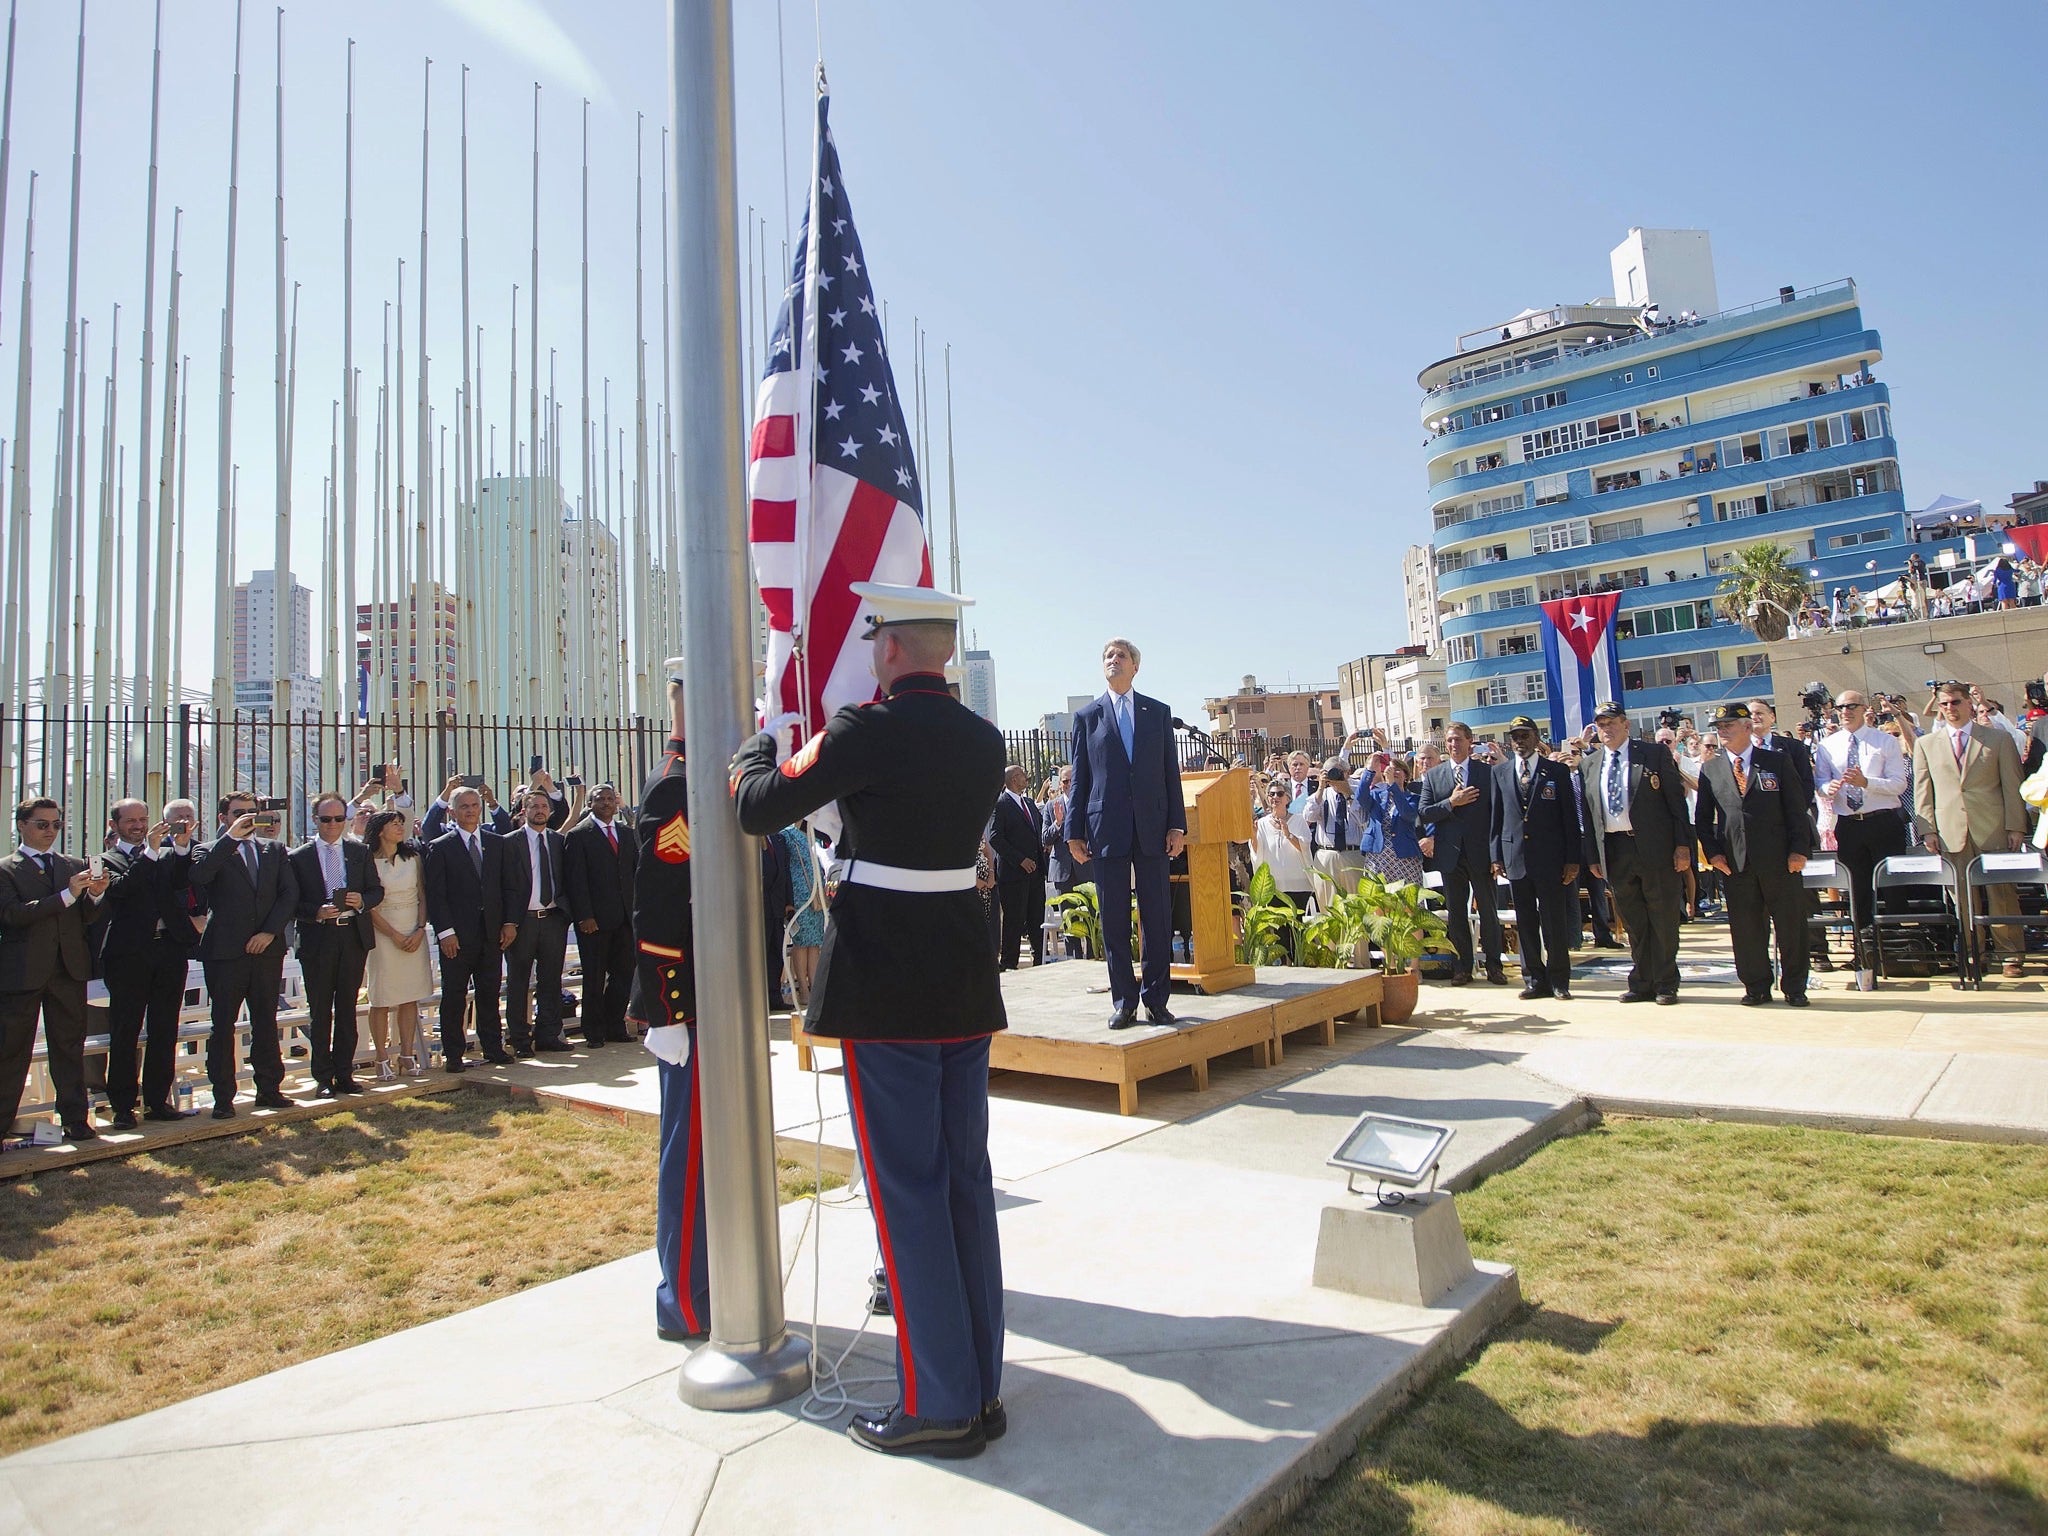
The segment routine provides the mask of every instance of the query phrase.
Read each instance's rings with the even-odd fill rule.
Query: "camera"
[[[1665,708],[1659,712],[1658,719],[1659,727],[1676,730],[1682,722],[1684,717],[1680,711],[1674,708]]]
[[[2048,687],[2037,681],[2025,684],[2025,698],[2029,707],[2048,710]]]

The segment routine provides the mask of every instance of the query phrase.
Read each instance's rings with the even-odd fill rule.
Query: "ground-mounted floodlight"
[[[1355,1179],[1362,1173],[1376,1179],[1376,1200],[1382,1205],[1399,1205],[1407,1197],[1403,1189],[1415,1189],[1427,1179],[1433,1191],[1442,1155],[1455,1131],[1450,1127],[1369,1110],[1355,1121],[1326,1162],[1347,1171],[1347,1192],[1359,1193]]]

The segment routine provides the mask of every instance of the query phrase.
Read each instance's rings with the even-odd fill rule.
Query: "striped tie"
[[[1748,776],[1743,759],[1740,755],[1731,755],[1730,761],[1738,787],[1738,794],[1746,795]]]

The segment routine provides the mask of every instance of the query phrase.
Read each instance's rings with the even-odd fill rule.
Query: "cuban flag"
[[[1613,632],[1620,595],[1618,591],[1553,599],[1542,604],[1541,642],[1544,655],[1552,741],[1580,734],[1590,724],[1601,701],[1623,701],[1621,673]]]

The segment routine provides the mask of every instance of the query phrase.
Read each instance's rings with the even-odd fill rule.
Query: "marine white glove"
[[[674,1066],[682,1066],[689,1060],[690,1048],[687,1026],[683,1025],[652,1026],[647,1032],[644,1041],[646,1048],[660,1060]]]
[[[767,721],[763,729],[774,739],[778,766],[790,760],[798,746],[797,736],[804,723],[804,716],[797,712],[784,712]]]

